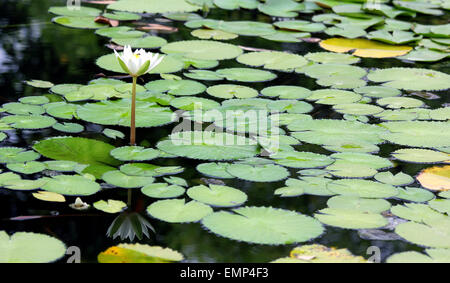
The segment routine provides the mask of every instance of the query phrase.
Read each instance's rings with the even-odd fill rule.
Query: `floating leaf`
[[[309,89],[297,86],[289,86],[285,85],[281,86],[282,85],[278,86],[273,86],[264,88],[261,92],[262,95],[270,97],[278,97],[281,99],[302,99],[306,98],[310,96],[311,92]]]
[[[96,193],[100,190],[100,185],[93,181],[81,176],[71,175],[58,175],[53,177],[41,187],[44,190],[70,196],[85,196],[92,195]]]
[[[127,175],[122,172],[118,170],[113,170],[115,171],[109,171],[105,173],[102,175],[102,179],[107,183],[117,187],[125,188],[129,189],[134,188],[138,188],[143,187],[151,183],[153,183],[154,179],[153,177],[137,176],[133,176]]]
[[[225,69],[220,69],[216,71],[218,75],[231,81],[248,82],[263,82],[273,80],[278,76],[268,71],[261,70],[248,68],[227,68]]]
[[[37,152],[33,151],[26,151],[25,149],[16,147],[1,147],[0,150],[0,163],[21,163],[31,161],[33,161],[39,158],[40,156]]]
[[[106,101],[95,103],[87,103],[77,109],[77,114],[82,120],[103,125],[111,125],[130,126],[131,114],[131,101],[128,99],[120,99],[122,100],[110,101]],[[160,107],[154,103],[152,103],[141,101],[136,101],[136,127],[155,127],[167,124],[172,123],[176,117],[174,116],[172,111],[167,107]]]
[[[364,39],[357,39],[335,38],[324,40],[319,43],[321,47],[327,50],[340,53],[348,52],[354,50],[352,55],[360,57],[381,58],[391,57],[395,57],[403,55],[407,53],[413,49],[408,46],[395,46],[389,45],[375,41]]]
[[[328,165],[334,162],[334,160],[328,156],[310,152],[302,152],[290,151],[286,152],[282,151],[271,156],[271,158],[275,160],[275,162],[281,165],[293,168],[312,168],[323,167]]]
[[[116,200],[108,199],[107,201],[101,200],[94,203],[93,202],[93,206],[97,209],[107,213],[117,213],[123,211],[127,206],[124,202]]]
[[[423,187],[435,191],[445,191],[450,190],[450,165],[440,167],[433,167],[425,169],[417,176],[417,179]]]
[[[408,185],[414,182],[414,179],[410,176],[402,172],[400,172],[395,175],[388,171],[384,172],[381,172],[376,174],[374,177],[377,181],[387,184],[398,186]]]
[[[37,192],[32,194],[35,198],[43,201],[54,202],[65,202],[66,200],[64,196],[60,194],[52,192],[43,191],[39,191]]]
[[[105,24],[96,22],[96,17],[80,17],[64,16],[60,16],[52,19],[53,22],[67,27],[85,29],[97,29],[102,28],[108,26]]]
[[[302,141],[315,144],[321,144],[330,145],[343,142],[344,141],[355,141],[360,140],[376,144],[381,142],[383,140],[378,136],[385,131],[383,128],[376,126],[353,121],[335,120],[330,120],[324,119],[322,120],[301,120],[295,121],[288,126],[289,130],[293,131],[292,136]]]
[[[98,255],[98,259],[99,263],[164,263],[177,262],[183,260],[183,255],[176,251],[172,250],[168,248],[164,248],[157,246],[152,246],[140,244],[120,244],[117,246],[111,247],[106,250]]]
[[[191,34],[196,37],[202,39],[225,40],[229,40],[237,38],[239,36],[236,34],[227,32],[219,30],[209,29],[198,29],[193,31],[192,30]]]
[[[384,86],[408,90],[444,90],[450,88],[450,75],[437,71],[428,69],[410,68],[389,68],[387,69],[380,69],[373,71],[368,74],[368,79],[375,82],[384,82]]]
[[[435,198],[435,195],[431,192],[427,190],[419,188],[411,187],[406,187],[405,189],[399,188],[398,187],[399,192],[396,196],[396,199],[397,198],[409,201],[418,202],[425,202]]]
[[[281,258],[271,262],[274,263],[363,263],[367,262],[363,257],[359,256],[355,256],[351,254],[351,252],[346,249],[329,248],[325,246],[321,245],[313,244],[315,245],[306,245],[297,247],[293,249],[290,253],[290,257]]]
[[[54,85],[54,84],[48,81],[38,80],[32,80],[28,81],[25,81],[26,84],[33,87],[38,88],[44,88],[44,89],[53,87]]]
[[[358,210],[350,209],[345,209],[325,208],[316,213],[315,217],[324,224],[336,227],[348,229],[371,229],[380,228],[386,226],[388,223],[387,219],[382,216],[382,215],[375,213],[362,212]]]
[[[199,172],[205,175],[216,178],[232,178],[235,177],[227,172],[227,168],[229,165],[229,163],[201,163],[203,164],[199,164],[196,168]]]
[[[203,185],[197,186],[191,188],[187,191],[187,195],[191,198],[195,200],[212,206],[225,207],[229,207],[238,206],[242,204],[247,201],[247,195],[241,191],[227,186],[218,185],[210,184],[209,187]]]
[[[202,221],[203,226],[214,233],[224,237],[236,240],[259,244],[289,244],[308,241],[313,238],[318,237],[324,230],[321,224],[311,217],[300,214],[293,211],[272,208],[270,207],[241,207],[243,208],[233,209],[232,212],[224,211],[217,212],[205,217]]]
[[[398,194],[398,190],[394,186],[377,182],[365,180],[361,180],[355,179],[356,180],[348,179],[343,179],[339,180],[336,180],[328,184],[327,187],[329,190],[337,194],[349,196],[358,196],[362,198],[387,198],[395,196]]]
[[[0,231],[0,263],[44,263],[53,262],[64,256],[66,251],[66,247],[63,242],[55,238],[42,234],[23,232],[18,232],[10,236],[4,231]]]
[[[154,159],[159,156],[159,151],[154,149],[149,148],[145,149],[144,147],[136,146],[124,146],[122,147],[116,148],[112,150],[110,154],[116,159],[123,161],[142,161]]]
[[[163,3],[156,0],[121,0],[107,6],[108,9],[123,11],[131,12],[144,13],[160,13],[183,12],[193,12],[202,8],[199,6],[193,5],[183,0],[169,0]]]
[[[220,60],[231,59],[236,57],[242,54],[242,49],[237,46],[225,43],[215,42],[217,41],[197,40],[190,41],[181,41],[170,43],[162,47],[161,51],[167,54],[183,54],[184,57],[195,59],[208,60]]]
[[[402,223],[397,226],[395,230],[396,233],[406,240],[415,244],[429,247],[442,248],[450,248],[450,220],[446,219],[447,218],[441,218],[426,220],[424,224],[414,222],[410,222]]]
[[[6,116],[0,119],[0,122],[8,124],[12,127],[18,129],[41,129],[50,127],[56,123],[56,120],[52,117],[40,115],[12,115],[10,116]]]
[[[388,263],[450,263],[450,249],[428,249],[424,251],[428,254],[424,254],[414,251],[410,251],[398,253],[392,255],[385,261]]]
[[[450,139],[450,124],[443,122],[410,121],[405,122],[387,122],[380,124],[389,130],[389,132],[382,133],[380,136],[392,143],[410,146],[421,147],[438,147],[450,145],[449,141]]]
[[[161,200],[153,203],[147,208],[147,212],[153,217],[166,222],[173,223],[179,223],[196,222],[200,220],[213,212],[211,207],[202,203],[196,201],[192,201],[185,203],[185,199],[173,199],[169,200]]]
[[[147,49],[158,48],[167,44],[167,42],[164,38],[156,36],[147,36],[139,38],[135,37],[129,37],[111,38],[112,42],[118,45],[125,46],[130,46],[133,48],[145,48]]]
[[[94,17],[100,15],[101,11],[101,10],[95,8],[82,6],[78,7],[64,6],[53,6],[49,8],[48,12],[54,14],[63,16],[82,17]]]
[[[231,160],[252,157],[257,154],[257,146],[253,144],[250,140],[244,137],[239,137],[231,134],[210,132],[204,131],[206,132],[191,132],[175,133],[170,136],[170,140],[161,141],[157,144],[157,148],[163,151],[174,155],[196,159],[211,160]]]
[[[180,196],[184,194],[186,190],[182,187],[177,185],[170,185],[166,183],[153,183],[155,184],[151,184],[144,186],[141,190],[141,192],[145,195],[154,198],[175,198]]]
[[[288,170],[281,166],[273,165],[271,164],[259,166],[253,166],[245,164],[232,164],[227,167],[227,172],[232,175],[238,178],[249,181],[258,182],[273,182],[283,180],[289,176]]]
[[[356,210],[361,212],[372,213],[380,213],[389,210],[391,206],[389,202],[383,199],[365,199],[354,196],[347,196],[335,196],[329,199],[327,202],[328,207],[334,209],[352,210]]]
[[[30,162],[22,163],[8,163],[6,166],[9,170],[25,174],[34,174],[42,171],[46,169],[46,165],[44,163],[33,161],[28,161]]]
[[[407,162],[418,163],[450,163],[450,154],[445,153],[432,150],[422,149],[406,148],[408,149],[400,149],[393,152],[392,154],[396,159]]]
[[[300,55],[292,54],[284,52],[267,51],[265,52],[257,52],[247,53],[240,56],[237,59],[238,62],[244,64],[257,67],[262,66],[266,69],[272,70],[287,71],[292,71],[297,68],[307,65],[307,60]]]
[[[106,143],[95,140],[76,137],[57,137],[39,141],[32,148],[44,156],[56,160],[71,161],[91,165],[82,172],[94,174],[99,179],[103,173],[115,169],[111,166],[116,166],[120,164],[120,162],[111,157],[109,153],[114,147]]]
[[[227,84],[222,84],[220,85],[216,85],[212,86],[207,89],[207,93],[212,96],[225,99],[238,98],[250,98],[258,96],[258,92],[255,90],[249,87],[237,85]]]
[[[145,87],[149,90],[156,92],[166,92],[171,95],[193,95],[202,93],[206,90],[206,86],[198,82],[190,80],[156,80],[158,81],[153,81],[146,84]]]

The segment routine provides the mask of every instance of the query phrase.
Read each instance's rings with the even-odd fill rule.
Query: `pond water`
[[[34,79],[49,81],[55,84],[84,84],[103,75],[118,75],[98,67],[95,63],[99,57],[113,52],[106,46],[110,39],[95,34],[94,30],[69,28],[52,23],[53,14],[48,13],[49,6],[63,6],[65,1],[33,0],[14,1],[4,0],[0,4],[0,84],[2,104],[17,101],[21,97],[48,94],[48,89],[28,86],[23,81]],[[107,236],[107,230],[118,214],[108,214],[92,208],[88,211],[72,210],[67,204],[75,202],[75,197],[66,195],[67,203],[47,202],[34,198],[30,192],[10,190],[2,188],[0,192],[0,229],[12,234],[19,231],[42,233],[58,238],[68,246],[77,246],[82,250],[82,262],[97,262],[97,255],[108,248],[128,240],[113,239]],[[188,262],[268,262],[288,255],[291,250],[300,244],[272,245],[253,244],[221,237],[204,229],[201,223],[181,224],[172,224],[147,216],[146,207],[158,200],[143,195],[139,189],[133,190],[131,208],[145,217],[155,229],[155,233],[150,233],[150,237],[134,242],[171,248],[182,253]],[[234,178],[222,180],[228,186],[239,189],[247,194],[248,200],[245,205],[272,207],[295,211],[311,216],[327,206],[328,197],[309,195],[284,198],[274,194],[275,190],[284,186],[285,180],[277,182],[252,182]],[[406,251],[424,251],[423,247],[399,239],[386,241],[369,239],[358,230],[326,226],[325,231],[321,236],[301,244],[321,244],[329,247],[346,248],[354,254],[368,258],[367,249],[372,246],[380,247],[382,260],[395,253]],[[103,126],[79,120],[75,122],[85,126],[85,130],[79,134],[64,133],[50,128],[39,130],[7,130],[8,138],[2,142],[1,147],[16,147],[29,148],[38,141],[52,137],[73,135],[103,141],[117,147],[127,145],[127,139],[110,139],[101,132],[106,127],[128,133],[128,128],[116,126]],[[289,52],[302,55],[325,51],[315,42],[288,43],[272,41],[257,37],[241,36],[226,42],[241,46]],[[448,60],[433,62],[421,62],[403,61],[393,58],[362,58],[357,66],[370,70],[376,68],[407,67],[431,69],[445,73],[449,72]],[[295,85],[314,90],[323,88],[315,83],[315,79],[303,74],[277,72],[278,78],[269,82],[249,83],[239,83],[253,88],[259,91],[268,86],[283,85]],[[206,176],[199,173],[195,168],[199,164],[207,162],[188,158],[158,159],[153,164],[169,166],[181,166],[186,169],[176,176],[187,180],[190,186],[204,184]],[[280,20],[253,10],[235,10],[211,9],[207,18],[229,21],[255,21],[271,23]],[[182,21],[173,21],[160,17],[148,17],[141,21],[161,24],[177,28],[177,33],[153,33],[171,42],[196,39]],[[138,143],[154,148],[159,140],[169,135],[174,124],[155,128],[138,128]],[[91,204],[99,200],[113,199],[127,201],[127,189],[114,188],[101,191],[94,195],[81,197],[83,201]],[[313,103],[315,109],[309,113],[314,119],[342,119],[342,115],[336,112],[328,105]],[[423,169],[433,165],[408,163],[395,160],[396,166],[391,173],[403,172],[414,177]],[[438,99],[409,96],[422,101],[432,110],[449,103],[448,92],[432,91]],[[424,24],[438,25],[447,23],[449,17],[447,12],[445,16],[438,17],[419,15],[414,21]],[[379,145],[380,149],[378,156],[392,159],[391,153],[403,146],[388,143]],[[325,154],[331,153],[317,145],[305,143],[294,147],[298,151],[307,151]],[[243,67],[233,59],[221,61],[220,68]],[[160,79],[159,75],[144,76],[145,83]],[[291,178],[296,178],[298,169],[288,168]],[[311,20],[311,16],[302,13],[297,19]],[[216,81],[200,81],[207,86],[216,85]],[[389,199],[392,205],[404,203],[400,200]],[[324,33],[316,33],[313,37],[328,38]],[[38,216],[35,218],[13,219],[20,216]],[[34,179],[41,177],[40,173],[27,176]],[[212,99],[208,94],[196,96]],[[102,8],[101,4],[88,6]],[[409,186],[419,187],[417,182]],[[174,74],[182,76],[182,71]]]

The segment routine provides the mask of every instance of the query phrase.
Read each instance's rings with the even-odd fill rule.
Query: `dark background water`
[[[43,90],[26,86],[21,82],[32,79],[48,80],[54,83],[86,83],[99,73],[106,72],[95,65],[95,59],[112,51],[104,46],[109,42],[90,30],[71,29],[50,23],[52,16],[47,11],[50,6],[65,5],[66,1],[36,0],[0,0],[0,77],[1,103],[16,101],[23,96],[45,94]],[[29,192],[13,192],[0,188],[0,229],[12,233],[16,231],[38,232],[52,235],[64,241],[67,246],[77,246],[81,248],[83,262],[95,262],[98,253],[120,242],[106,236],[107,229],[115,217],[92,210],[86,213],[72,210],[66,206],[74,200],[68,196],[66,204],[57,204],[35,200]],[[150,238],[139,242],[173,248],[183,253],[188,261],[199,262],[265,262],[286,256],[295,245],[276,246],[254,245],[228,240],[212,234],[202,229],[200,224],[170,224],[149,218],[156,231]],[[279,198],[272,193],[277,188],[282,187],[284,183],[254,183],[227,179],[226,184],[242,189],[250,196],[247,205],[276,207],[294,210],[309,215],[326,206],[327,197],[304,196],[293,198]],[[402,241],[370,241],[361,239],[356,231],[327,227],[323,236],[310,242],[349,249],[355,254],[367,257],[366,251],[369,246],[379,246],[383,258],[393,253],[408,250],[423,250],[418,247]],[[277,50],[286,50],[301,54],[321,50],[315,43],[290,44],[279,43],[251,37],[240,37],[232,43],[248,46]],[[1,145],[27,146],[40,139],[62,134],[51,130],[8,132],[10,138]],[[216,10],[212,11],[211,17],[228,20],[247,20],[270,21],[269,17],[254,12],[234,11],[228,12]],[[300,85],[312,89],[319,88],[312,79],[296,74],[284,74],[270,84],[287,84]],[[363,59],[359,66],[371,68],[381,68],[413,65],[394,59]],[[160,138],[170,133],[171,127],[154,129],[140,129],[138,133],[140,141],[148,141],[152,146]],[[126,190],[115,189],[102,191],[94,196],[83,198],[87,202],[110,198],[126,200]],[[187,179],[193,185],[200,183],[201,176],[193,169],[198,162],[183,159],[180,164],[187,169],[181,176]],[[170,23],[179,28],[179,32],[159,35],[171,41],[191,39],[190,30],[183,27],[181,22]],[[133,195],[134,209],[145,215],[145,208],[153,201],[136,190]],[[87,131],[83,135],[97,138],[119,146],[125,143],[112,141],[99,134],[103,128],[87,124]],[[414,175],[426,166],[400,163],[393,171],[402,171]],[[322,105],[312,113],[315,118],[340,117]],[[431,68],[445,72],[450,71],[448,62],[433,64],[414,64],[415,67]],[[45,215],[50,217],[32,220],[16,221],[8,220],[13,216]],[[442,98],[434,100],[424,100],[430,107],[434,108],[448,102],[446,95],[441,93]],[[417,18],[420,23],[443,24],[434,17]],[[380,156],[388,157],[395,146],[384,145]],[[221,66],[237,65],[234,60],[223,62]],[[251,85],[259,90],[268,85],[260,83]],[[311,146],[316,152],[319,147],[304,145],[303,150]],[[178,162],[170,159],[163,164]]]

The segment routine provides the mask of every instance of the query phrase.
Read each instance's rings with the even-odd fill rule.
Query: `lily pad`
[[[118,187],[130,189],[133,188],[138,188],[143,187],[151,183],[153,183],[154,179],[153,177],[135,176],[126,175],[120,171],[116,170],[112,171],[108,171],[102,175],[102,179],[109,184]]]
[[[342,53],[348,52],[353,50],[352,55],[360,57],[379,58],[395,57],[404,55],[413,49],[409,46],[405,46],[397,45],[395,46],[382,43],[365,39],[357,39],[335,38],[331,38],[322,41],[319,43],[321,47],[327,50],[335,52]]]
[[[259,244],[289,244],[308,241],[318,236],[323,233],[324,229],[321,224],[311,217],[300,214],[293,211],[272,208],[270,207],[241,207],[243,208],[233,209],[232,212],[224,211],[216,212],[206,217],[201,221],[204,227],[214,233],[230,239]]]
[[[247,201],[247,195],[241,191],[231,187],[219,185],[210,184],[209,187],[202,185],[193,187],[188,190],[187,194],[190,198],[203,203],[213,206],[224,207],[228,207],[239,206]]]
[[[160,199],[169,198],[175,198],[180,196],[184,194],[185,193],[185,189],[181,186],[175,185],[170,185],[166,183],[154,183],[144,186],[141,190],[141,192],[145,195],[154,198],[162,198]]]
[[[153,203],[147,208],[147,212],[153,217],[166,222],[173,223],[182,223],[195,222],[199,221],[206,216],[214,212],[211,207],[202,203],[195,201],[191,201],[186,203],[184,199],[172,199],[170,200],[161,200]]]
[[[58,175],[53,177],[41,187],[44,190],[57,193],[64,195],[71,196],[85,196],[92,195],[96,193],[100,190],[100,185],[93,181],[82,176],[72,175]]]
[[[4,231],[0,231],[0,262],[5,263],[44,263],[53,262],[64,256],[66,251],[66,245],[58,239],[42,234],[23,232],[18,232],[10,236]]]

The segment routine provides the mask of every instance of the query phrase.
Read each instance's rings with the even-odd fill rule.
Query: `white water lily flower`
[[[137,77],[145,74],[149,72],[157,66],[164,58],[164,56],[156,53],[147,52],[143,49],[132,51],[131,46],[125,46],[123,54],[121,55],[116,51],[114,50],[116,56],[123,70],[132,76]]]

